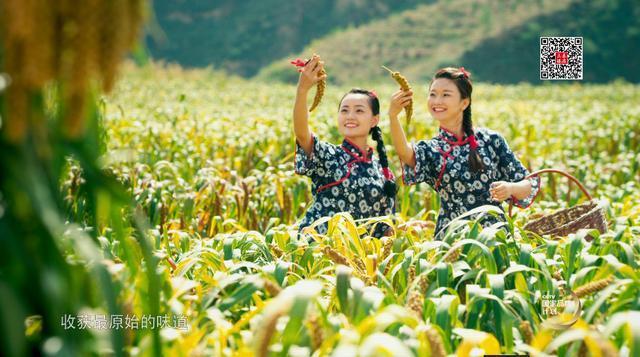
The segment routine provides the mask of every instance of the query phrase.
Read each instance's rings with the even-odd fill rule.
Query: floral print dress
[[[374,155],[371,146],[366,153],[348,139],[345,138],[341,145],[336,145],[320,140],[314,134],[312,153],[308,155],[296,141],[295,173],[310,177],[312,181],[314,198],[299,224],[299,230],[308,226],[321,217],[332,216],[339,212],[348,212],[356,219],[390,215],[395,212],[395,199],[387,196],[383,189],[385,178],[382,172],[382,166]],[[388,227],[383,224],[378,224],[374,233],[375,237],[381,237]],[[316,226],[318,233],[325,234],[327,230],[327,223]]]
[[[441,203],[436,226],[435,234],[438,239],[442,229],[455,218],[474,208],[484,205],[494,205],[502,209],[500,203],[491,199],[489,190],[492,183],[497,181],[518,182],[524,179],[530,173],[515,156],[502,136],[493,130],[482,128],[475,128],[475,138],[478,152],[485,168],[482,172],[474,173],[470,171],[468,162],[470,149],[467,135],[460,139],[453,133],[440,126],[438,135],[432,139],[419,141],[413,145],[416,164],[414,168],[403,164],[403,182],[410,185],[425,182],[438,192]],[[538,177],[533,177],[529,179],[532,186],[531,194],[523,200],[517,200],[513,196],[506,201],[525,209],[532,203],[540,188],[540,181]],[[483,221],[482,226],[493,224],[496,220],[491,217]]]

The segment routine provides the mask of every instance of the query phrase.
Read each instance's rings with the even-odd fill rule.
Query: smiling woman
[[[444,68],[437,71],[430,84],[429,89],[428,107],[432,117],[439,122],[439,135],[429,140],[422,140],[412,146],[408,143],[397,117],[402,108],[412,99],[412,92],[399,90],[393,95],[389,111],[393,143],[403,163],[403,183],[408,184],[426,182],[438,192],[441,202],[435,233],[436,238],[453,219],[477,207],[484,205],[492,205],[500,207],[500,202],[509,200],[519,207],[528,207],[539,190],[539,177],[524,179],[528,174],[527,170],[515,156],[502,136],[493,130],[482,128],[473,129],[471,109],[472,85],[469,72],[462,68]],[[482,224],[486,226],[496,222],[495,217],[488,217]]]
[[[395,212],[395,199],[396,187],[389,167],[381,132],[378,126],[380,104],[375,92],[361,89],[353,89],[342,97],[339,105],[338,118],[338,129],[344,139],[340,146],[319,140],[310,130],[308,123],[307,94],[309,90],[315,83],[324,79],[323,70],[323,63],[318,56],[314,56],[301,71],[293,114],[294,132],[296,136],[296,150],[295,165],[296,173],[308,176],[312,179],[314,198],[299,225],[300,231],[322,217],[332,216],[340,212],[348,212],[357,219],[390,215]],[[376,237],[380,237],[387,233],[388,227],[379,223],[371,234]],[[373,154],[373,148],[367,144],[369,133],[377,143],[377,159]],[[316,226],[317,233],[326,233],[327,225],[323,224]]]

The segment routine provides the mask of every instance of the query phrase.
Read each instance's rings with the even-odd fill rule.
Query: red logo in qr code
[[[566,52],[555,52],[555,63],[558,64],[568,64],[568,53]]]
[[[583,37],[540,37],[540,80],[583,80]]]

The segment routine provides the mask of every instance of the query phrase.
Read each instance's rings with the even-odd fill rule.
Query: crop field
[[[499,131],[528,169],[557,168],[572,173],[606,207],[608,231],[584,230],[566,237],[540,236],[522,230],[523,225],[534,218],[585,201],[579,189],[560,176],[544,176],[542,193],[528,210],[514,209],[515,215],[507,219],[505,229],[482,228],[472,220],[459,219],[440,242],[432,238],[439,201],[429,186],[400,187],[396,218],[384,217],[355,222],[347,213],[326,218],[330,228],[325,236],[311,231],[314,243],[297,238],[295,225],[312,198],[310,180],[293,172],[294,142],[291,120],[295,86],[247,81],[204,70],[185,70],[170,66],[127,70],[111,95],[100,100],[104,172],[118,181],[133,198],[132,208],[118,211],[124,219],[115,225],[113,216],[92,220],[94,210],[110,212],[108,200],[90,200],[82,189],[90,183],[73,159],[62,185],[68,219],[86,225],[98,238],[101,254],[116,285],[117,301],[123,305],[125,314],[141,316],[150,313],[185,319],[188,329],[176,326],[125,331],[123,346],[135,354],[157,345],[165,355],[427,356],[517,353],[606,356],[640,354],[640,87],[621,82],[605,85],[475,85],[473,123]],[[340,96],[350,88],[328,86],[321,106],[309,116],[312,130],[327,141],[339,143],[335,117]],[[414,117],[406,134],[415,141],[432,137],[438,127],[426,110],[426,83],[415,83]],[[394,235],[379,240],[368,235],[373,225],[382,220],[395,227]],[[384,114],[380,120],[395,175],[400,177],[399,164],[388,135],[388,119]],[[385,114],[394,85],[375,85]],[[133,237],[148,236],[148,250]],[[134,220],[145,221],[144,229],[134,228]],[[76,255],[70,247],[66,254],[70,262]]]
[[[637,66],[638,6],[632,1],[426,1],[199,1],[94,0],[86,1],[3,0],[0,7],[0,356],[312,356],[624,356],[640,356],[640,89]],[[465,66],[473,81],[473,124],[499,132],[529,171],[543,170],[542,188],[529,209],[482,205],[456,218],[434,239],[440,199],[429,185],[403,186],[400,162],[390,140],[389,103],[399,85],[414,88],[412,103],[400,117],[409,141],[431,139],[439,125],[427,112],[427,80],[441,64]],[[312,180],[294,173],[295,145],[292,119],[297,71],[289,63],[298,64],[314,52],[322,55],[328,77],[311,90],[325,95],[309,116],[310,128],[320,139],[337,144],[343,140],[336,125],[339,99],[354,86],[376,91],[381,103],[380,129],[399,188],[393,215],[358,219],[345,212],[321,218],[299,233],[297,225],[313,201]],[[531,225],[589,205],[597,208],[570,221],[597,223],[565,234],[537,234]],[[383,238],[371,237],[381,223],[391,227]],[[482,225],[486,215],[499,216],[494,225]],[[580,81],[550,81],[558,73]],[[400,72],[390,75],[381,65]]]

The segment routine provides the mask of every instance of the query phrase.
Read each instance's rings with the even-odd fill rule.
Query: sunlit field
[[[559,84],[506,86],[475,84],[473,102],[474,123],[500,132],[530,171],[546,168],[562,169],[577,177],[604,207],[609,231],[583,230],[565,237],[539,236],[521,229],[531,219],[586,201],[584,195],[563,176],[543,176],[543,192],[528,210],[515,209],[504,230],[485,228],[463,218],[453,224],[441,242],[433,239],[434,224],[414,224],[418,221],[434,222],[440,202],[429,186],[399,187],[397,216],[355,222],[347,213],[330,217],[327,236],[311,232],[315,242],[297,238],[295,225],[312,198],[310,179],[293,174],[294,140],[291,117],[295,86],[242,80],[206,70],[188,71],[173,67],[151,67],[140,69],[127,68],[112,94],[100,100],[104,172],[121,183],[133,198],[137,208],[120,210],[127,223],[146,216],[149,223],[141,230],[148,236],[157,274],[148,274],[149,264],[141,264],[145,252],[133,237],[142,234],[129,223],[114,228],[110,220],[93,220],[95,207],[88,202],[83,187],[91,182],[71,159],[67,178],[62,184],[68,219],[97,234],[101,251],[117,286],[117,300],[125,305],[125,314],[141,316],[149,311],[186,320],[186,326],[167,326],[160,329],[127,331],[126,344],[133,353],[148,350],[153,334],[158,335],[165,355],[309,355],[418,356],[456,354],[529,352],[564,355],[638,355],[640,351],[640,240],[640,88],[623,82],[606,85]],[[322,138],[338,144],[341,140],[335,126],[338,100],[349,88],[329,85],[322,103],[310,117],[311,129]],[[416,93],[413,121],[406,129],[410,140],[431,139],[438,127],[426,111],[426,83],[413,83]],[[549,310],[549,301],[570,300],[572,290],[581,302],[580,316],[570,328],[554,329],[551,322],[568,322],[573,314]],[[395,235],[378,240],[368,235],[375,223],[382,220],[395,227]],[[399,164],[388,135],[388,119],[384,114],[381,121],[394,173],[400,177]],[[375,85],[385,114],[394,84]],[[148,286],[156,286],[155,295],[149,295]]]

